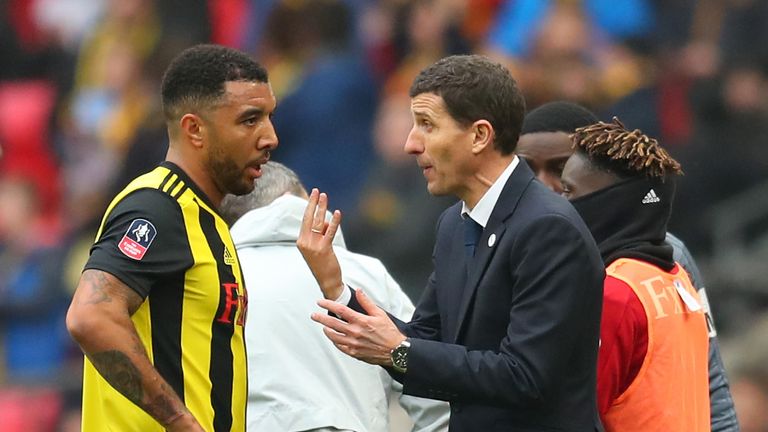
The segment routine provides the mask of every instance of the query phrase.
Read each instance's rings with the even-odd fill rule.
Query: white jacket
[[[248,357],[249,393],[247,419],[249,431],[301,431],[330,427],[361,432],[388,432],[389,394],[394,389],[402,389],[380,367],[369,365],[347,356],[335,348],[322,332],[322,326],[309,319],[312,312],[326,312],[315,304],[322,293],[295,245],[307,201],[285,194],[266,207],[250,211],[233,225],[231,232],[238,253],[248,292],[248,312],[245,331]],[[340,230],[333,244],[340,263],[345,282],[363,289],[380,306],[402,320],[409,320],[415,308],[379,260],[347,251]],[[415,423],[414,431],[447,431],[449,410],[446,403],[400,395],[400,403]]]

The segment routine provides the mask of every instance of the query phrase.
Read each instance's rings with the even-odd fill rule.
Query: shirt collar
[[[469,217],[485,228],[493,210],[499,198],[506,183],[519,163],[519,158],[515,155],[508,166],[495,181],[478,202],[473,209],[469,209],[465,202],[462,202],[462,209],[461,214],[463,218]]]

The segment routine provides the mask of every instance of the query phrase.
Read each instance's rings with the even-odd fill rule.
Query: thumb
[[[364,290],[357,288],[355,292],[356,299],[369,316],[376,316],[381,314],[382,312],[380,308],[362,291]]]

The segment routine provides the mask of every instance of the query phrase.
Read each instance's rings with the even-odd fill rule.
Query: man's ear
[[[471,126],[473,134],[472,150],[473,154],[479,154],[487,148],[493,148],[494,132],[493,127],[488,120],[477,120]]]
[[[203,138],[205,126],[201,117],[195,114],[189,113],[183,115],[178,124],[180,128],[180,135],[187,138],[188,141],[192,143],[194,147],[201,148],[203,145]]]

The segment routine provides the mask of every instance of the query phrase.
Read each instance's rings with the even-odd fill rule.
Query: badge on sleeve
[[[141,260],[144,256],[155,237],[157,232],[152,223],[144,219],[134,219],[131,223],[128,229],[118,245],[119,250],[128,257],[137,260]]]

